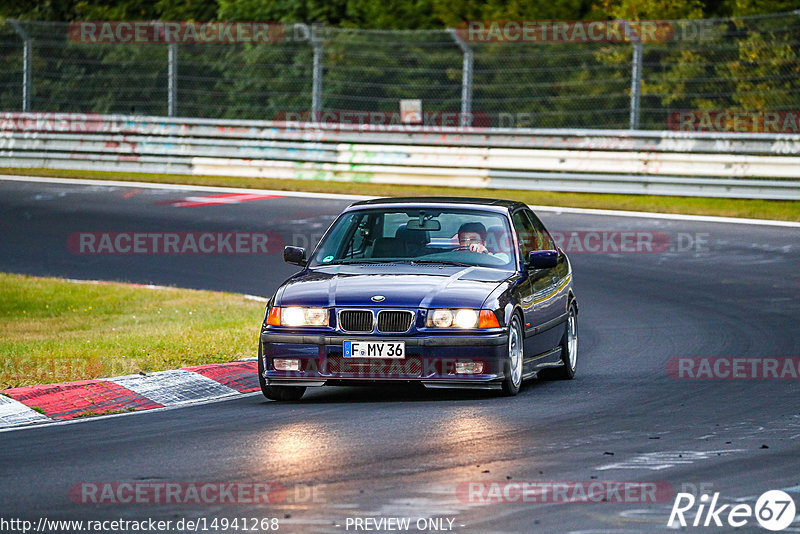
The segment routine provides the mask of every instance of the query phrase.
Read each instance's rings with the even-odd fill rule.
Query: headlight
[[[456,310],[444,309],[436,309],[430,311],[428,315],[427,326],[438,328],[457,328],[468,329],[478,327],[478,320],[479,316],[478,311],[470,309],[460,309]]]
[[[327,308],[286,307],[278,308],[274,307],[270,311],[268,324],[294,327],[303,326],[328,326],[329,322],[329,313]]]
[[[447,328],[452,326],[453,320],[453,315],[450,309],[438,309],[436,310],[432,310],[428,317],[428,322],[427,326],[432,327]]]
[[[455,315],[454,322],[455,326],[462,328],[476,328],[478,321],[478,314],[475,310],[467,309],[463,309],[457,311]]]

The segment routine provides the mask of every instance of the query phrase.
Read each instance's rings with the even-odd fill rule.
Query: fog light
[[[281,371],[300,371],[300,359],[277,359],[277,358],[273,360],[273,364],[275,369]]]
[[[456,362],[455,367],[456,374],[481,374],[483,371],[483,362]]]

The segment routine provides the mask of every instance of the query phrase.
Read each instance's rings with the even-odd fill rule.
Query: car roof
[[[373,199],[361,201],[354,203],[349,207],[366,206],[377,206],[387,204],[395,205],[400,204],[407,204],[413,206],[421,205],[438,204],[469,205],[498,207],[512,209],[519,207],[525,207],[525,203],[504,199],[479,198],[475,197],[440,197],[432,196],[430,197],[392,197]]]

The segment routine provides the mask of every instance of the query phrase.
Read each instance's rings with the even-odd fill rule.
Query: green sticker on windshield
[[[334,256],[330,255],[325,257],[322,259],[322,262],[327,263],[327,262],[331,262],[334,258]]]

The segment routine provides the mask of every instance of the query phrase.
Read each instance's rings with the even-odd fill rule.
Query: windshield
[[[401,262],[418,263],[433,263],[513,269],[515,262],[514,251],[507,218],[499,213],[477,210],[437,208],[385,208],[354,211],[343,215],[336,221],[318,248],[310,263],[311,266],[351,263]]]

